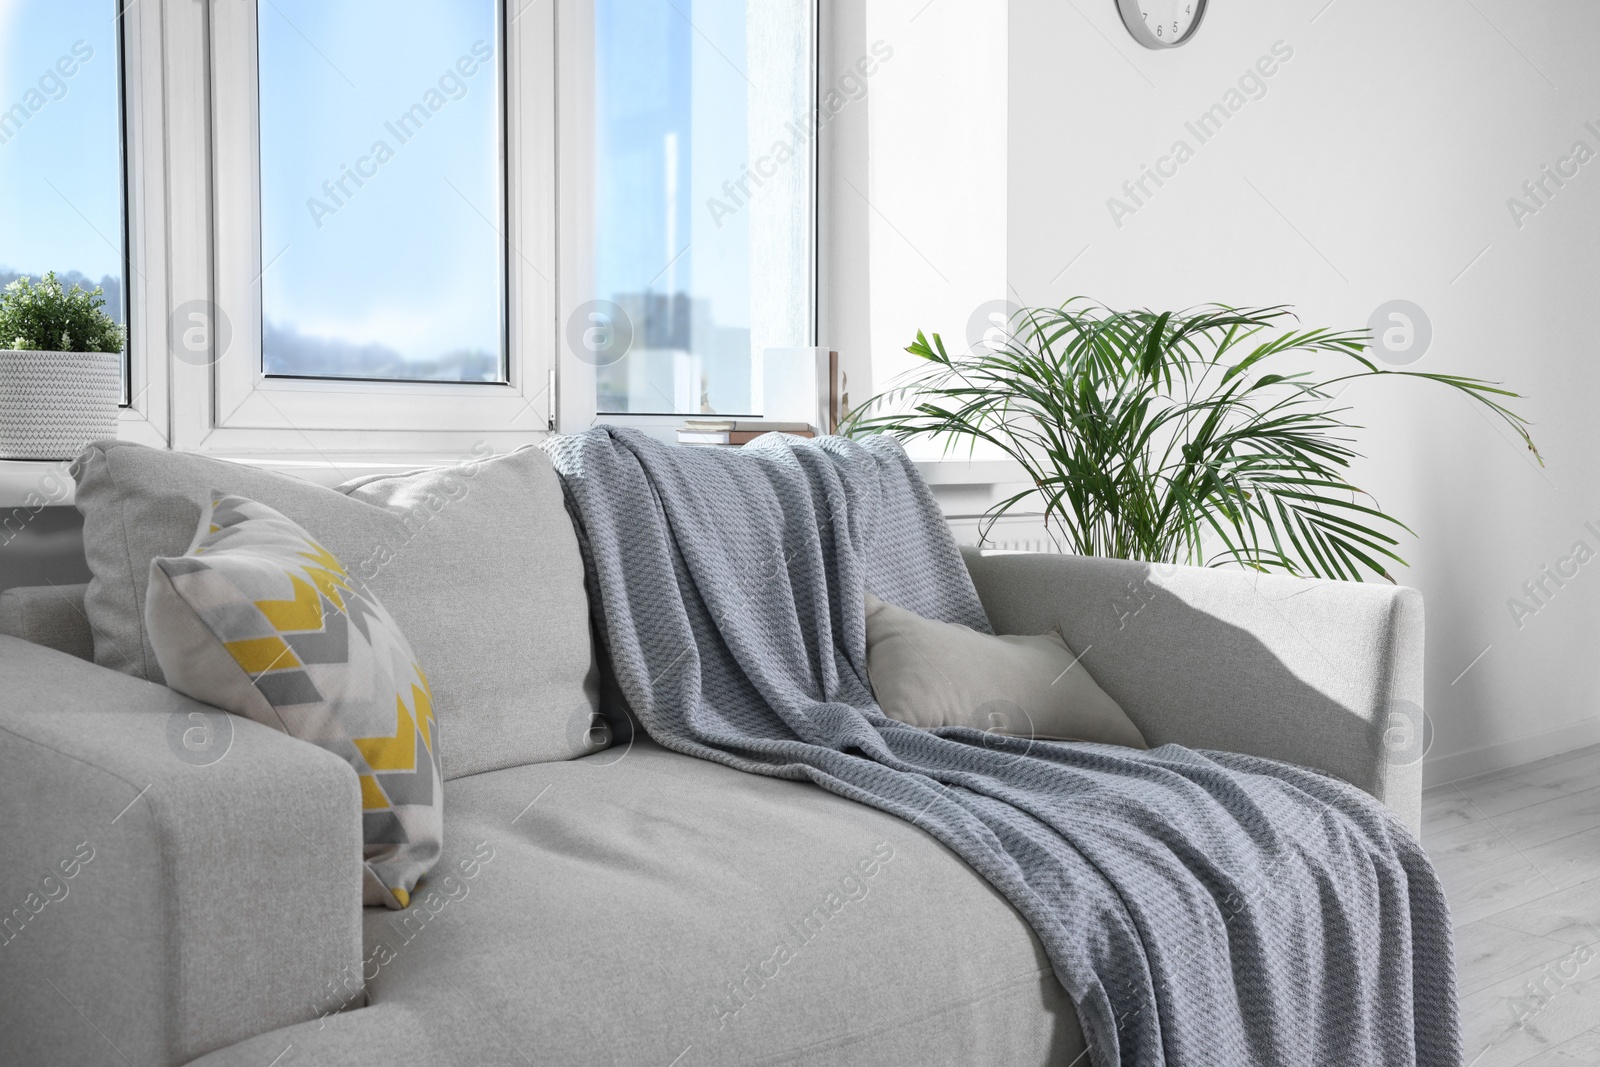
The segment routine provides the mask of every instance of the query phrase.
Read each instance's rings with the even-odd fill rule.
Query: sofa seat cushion
[[[1027,924],[1008,902],[951,852],[915,826],[812,785],[751,775],[665,750],[643,737],[579,760],[506,769],[446,783],[445,855],[404,912],[370,912],[365,919],[369,1003],[406,1009],[425,1021],[437,1062],[680,1065],[779,1063],[854,1064],[1064,1064],[1084,1049],[1075,1015]]]

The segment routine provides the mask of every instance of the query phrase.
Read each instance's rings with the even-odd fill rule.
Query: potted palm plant
[[[72,458],[88,441],[115,436],[121,388],[123,329],[102,309],[105,302],[100,287],[88,293],[76,284],[67,291],[50,271],[36,285],[27,277],[16,279],[0,293],[0,459],[54,460]]]
[[[1153,562],[1242,566],[1331,579],[1389,578],[1388,563],[1400,563],[1398,533],[1411,531],[1348,480],[1354,451],[1349,408],[1333,406],[1346,382],[1388,376],[1419,379],[1464,395],[1510,426],[1542,465],[1524,418],[1502,404],[1519,396],[1494,383],[1450,374],[1381,369],[1367,358],[1368,333],[1298,328],[1288,307],[1235,308],[1214,304],[1182,312],[1116,311],[1076,298],[1057,308],[1022,309],[1011,318],[1007,340],[953,356],[937,333],[930,342],[920,331],[908,351],[925,362],[853,413],[844,431],[942,439],[947,450],[984,441],[1021,465],[1032,485],[989,509],[981,533],[1018,504],[1042,502],[1047,529],[1060,547],[1071,552]]]

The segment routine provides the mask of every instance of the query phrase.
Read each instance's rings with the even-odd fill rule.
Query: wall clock
[[[1164,49],[1187,43],[1198,30],[1206,10],[1207,0],[1117,0],[1121,16],[1128,30],[1139,43],[1150,49]]]

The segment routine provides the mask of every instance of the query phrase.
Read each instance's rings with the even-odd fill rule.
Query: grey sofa
[[[608,705],[609,744],[593,754],[467,774],[445,782],[445,856],[403,912],[361,908],[358,783],[347,763],[308,744],[237,718],[226,757],[205,765],[175,757],[174,736],[216,712],[163,687],[96,665],[82,586],[0,592],[0,1021],[0,1062],[35,1065],[549,1064],[687,1066],[711,1064],[1073,1064],[1083,1050],[1072,1008],[1027,923],[952,853],[915,826],[805,784],[748,775],[659,748]],[[1151,742],[1244,751],[1319,768],[1369,791],[1418,826],[1423,609],[1415,591],[1069,557],[968,553],[968,565],[997,633],[1039,633],[1056,626]]]

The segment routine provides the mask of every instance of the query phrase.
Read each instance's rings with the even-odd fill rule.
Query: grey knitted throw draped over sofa
[[[741,450],[672,447],[631,430],[603,427],[548,442],[584,546],[593,608],[621,690],[648,733],[667,748],[759,774],[803,780],[906,819],[942,841],[1006,896],[1035,931],[1078,1014],[1094,1067],[1333,1067],[1458,1067],[1461,1057],[1449,915],[1437,878],[1419,843],[1371,796],[1321,773],[1256,757],[1165,745],[1149,752],[1102,745],[1029,742],[961,728],[927,731],[889,720],[874,703],[866,668],[863,591],[924,616],[991,631],[956,545],[924,483],[895,441],[766,437]]]

